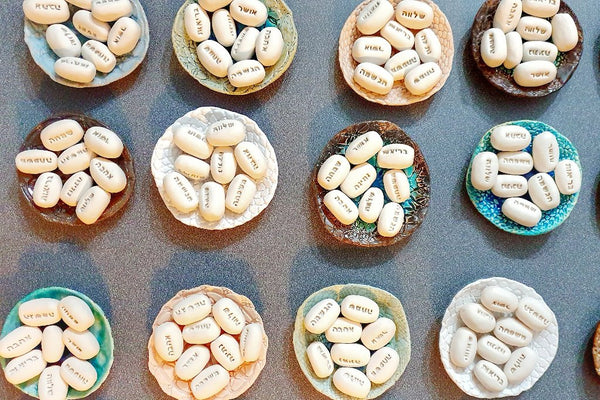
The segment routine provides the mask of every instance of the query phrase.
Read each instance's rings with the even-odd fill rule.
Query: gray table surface
[[[61,86],[48,79],[33,62],[24,43],[21,1],[6,2],[0,9],[1,136],[0,179],[2,228],[0,232],[0,320],[4,318],[17,300],[34,289],[52,285],[66,286],[84,292],[102,306],[111,320],[116,347],[114,367],[103,388],[88,398],[99,400],[167,399],[147,370],[147,343],[153,319],[162,305],[179,290],[205,284],[227,286],[251,298],[263,317],[270,342],[267,367],[243,399],[323,399],[305,380],[294,357],[291,341],[295,311],[306,297],[322,287],[349,282],[369,284],[390,291],[402,301],[408,317],[412,339],[412,358],[402,378],[381,399],[467,399],[446,375],[440,363],[437,343],[442,315],[455,293],[463,286],[482,277],[504,276],[534,287],[555,311],[560,325],[560,347],[551,368],[522,399],[591,399],[600,397],[600,379],[592,370],[590,343],[595,324],[600,318],[598,257],[600,253],[599,156],[597,128],[600,124],[600,72],[598,67],[600,24],[597,1],[570,0],[585,31],[584,57],[570,82],[559,92],[541,99],[525,100],[505,96],[489,86],[474,66],[466,48],[471,23],[481,0],[437,2],[452,24],[456,49],[452,74],[444,88],[429,101],[399,109],[366,102],[345,85],[337,64],[337,41],[342,25],[357,3],[348,1],[289,0],[299,33],[299,50],[288,72],[276,83],[261,92],[241,97],[230,97],[205,90],[181,68],[173,54],[170,38],[171,26],[179,1],[144,1],[152,36],[147,59],[132,76],[105,88],[81,90]],[[269,207],[258,218],[244,226],[224,232],[205,232],[176,222],[162,202],[151,177],[149,163],[154,144],[170,124],[184,113],[203,105],[218,106],[248,115],[265,131],[277,153],[280,168],[279,187]],[[432,179],[431,202],[424,224],[404,245],[375,250],[348,247],[335,241],[321,228],[309,191],[311,169],[322,148],[331,136],[351,123],[383,118],[401,125],[419,144],[429,164]],[[17,185],[13,161],[24,135],[40,121],[56,112],[79,111],[105,122],[123,137],[135,159],[138,178],[133,198],[124,212],[109,221],[88,228],[69,228],[46,223],[24,202]],[[579,201],[569,219],[552,233],[531,239],[500,232],[476,212],[464,190],[464,178],[470,154],[484,132],[497,123],[517,119],[538,119],[550,124],[570,138],[579,150],[584,170],[584,180]],[[27,399],[1,378],[1,399]]]

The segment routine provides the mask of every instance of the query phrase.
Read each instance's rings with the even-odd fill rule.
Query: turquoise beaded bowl
[[[98,377],[96,382],[91,388],[86,391],[77,391],[73,388],[69,388],[67,399],[80,399],[86,397],[98,389],[106,379],[111,368],[114,358],[113,354],[114,346],[110,325],[104,313],[100,307],[88,297],[77,291],[61,287],[49,287],[36,290],[23,298],[13,307],[8,315],[0,333],[0,337],[3,337],[15,329],[22,325],[18,315],[18,309],[21,304],[30,300],[42,298],[51,298],[60,300],[68,296],[75,296],[81,299],[89,306],[93,313],[96,322],[88,329],[97,339],[100,345],[100,353],[88,361],[93,365],[96,370]],[[39,398],[38,391],[38,377],[15,386],[25,393],[35,398]],[[0,357],[0,366],[4,369],[10,360]],[[60,365],[60,363],[70,355],[66,349],[64,356],[56,365]],[[59,322],[59,327],[64,328],[61,324],[63,322]]]
[[[324,288],[310,295],[303,303],[298,310],[296,317],[293,338],[294,351],[299,364],[304,374],[315,389],[329,398],[337,400],[352,400],[356,399],[339,391],[333,384],[332,375],[326,378],[320,378],[315,375],[308,359],[306,352],[307,347],[314,341],[321,341],[329,350],[332,345],[326,338],[324,333],[320,334],[314,334],[306,330],[304,323],[304,318],[313,306],[325,299],[333,299],[340,304],[347,295],[360,295],[375,301],[380,309],[379,317],[385,317],[393,320],[396,326],[395,335],[387,346],[393,348],[398,354],[400,358],[399,365],[390,379],[382,384],[372,384],[370,392],[366,398],[371,399],[378,397],[393,386],[403,373],[410,359],[411,347],[409,327],[403,307],[399,299],[387,291],[366,285],[354,284],[346,284],[344,285],[336,285]],[[357,368],[363,372],[365,367]]]
[[[542,212],[542,217],[539,223],[533,227],[525,227],[505,217],[501,210],[504,200],[492,194],[491,190],[485,191],[476,190],[472,185],[470,177],[473,160],[476,155],[484,151],[497,152],[491,145],[490,136],[494,127],[487,131],[477,146],[472,156],[466,176],[466,188],[471,201],[479,212],[494,225],[507,232],[527,236],[534,236],[549,232],[564,222],[577,202],[579,192],[571,195],[560,195],[560,203],[557,208]],[[526,128],[530,132],[532,139],[539,134],[548,131],[556,137],[560,151],[560,160],[573,160],[581,170],[579,155],[574,145],[564,136],[552,127],[540,121],[521,120],[519,121],[507,122],[497,126],[516,125]],[[538,172],[534,170],[524,176],[528,178]],[[524,150],[531,153],[531,144]],[[554,177],[554,172],[549,172],[550,176]],[[529,199],[526,194],[525,198]]]
[[[141,38],[132,52],[117,57],[117,63],[115,68],[109,73],[104,73],[98,72],[93,80],[88,83],[80,83],[71,81],[63,78],[57,75],[54,70],[54,64],[59,58],[49,46],[45,39],[45,35],[48,25],[33,23],[24,17],[24,38],[32,57],[35,62],[51,79],[60,84],[67,86],[79,88],[94,87],[104,86],[123,78],[133,72],[141,63],[145,57],[149,46],[149,30],[147,18],[139,0],[130,0],[133,7],[131,18],[139,24],[141,29]],[[70,19],[63,24],[70,28],[77,36],[83,45],[88,39],[77,32]],[[72,5],[69,5],[71,16],[80,9]]]

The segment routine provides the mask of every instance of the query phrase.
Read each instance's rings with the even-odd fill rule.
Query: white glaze
[[[507,378],[503,371],[496,365],[485,360],[480,360],[475,366],[473,370],[473,374],[482,385],[488,390],[492,392],[500,392],[506,388],[508,384]]]
[[[504,366],[504,373],[505,373],[509,383],[514,384],[519,384],[529,376],[534,370],[537,363],[538,357],[534,350],[528,347],[523,347],[514,351],[511,356]]]
[[[211,24],[213,33],[218,43],[225,47],[230,47],[234,43],[237,36],[237,32],[235,22],[227,9],[219,9],[212,14]]]
[[[491,145],[497,150],[502,151],[517,151],[525,149],[531,142],[531,135],[528,130],[523,127],[516,125],[502,125],[494,128],[490,136]]]
[[[221,366],[216,364],[206,368],[192,380],[190,386],[194,397],[199,400],[208,399],[221,391],[229,384],[230,376],[227,370],[226,370]]]
[[[122,17],[129,17],[134,9],[130,0],[92,0],[91,11],[92,15],[98,20],[106,22],[112,22]]]
[[[384,67],[393,77],[395,81],[402,81],[405,77],[408,72],[419,65],[420,65],[420,60],[418,55],[415,50],[410,49],[401,51],[393,56],[385,63]]]
[[[72,30],[63,24],[53,24],[48,27],[45,34],[46,40],[49,46],[54,52],[54,53],[60,57],[78,57],[81,53],[81,42]]]
[[[61,363],[60,372],[61,378],[70,386],[76,390],[81,391],[85,391],[91,388],[96,382],[98,377],[96,370],[90,362],[80,360],[75,357],[70,357]]]
[[[230,53],[232,57],[235,61],[239,61],[251,59],[254,56],[257,40],[260,33],[257,28],[251,27],[245,27],[239,34],[236,39],[236,40],[232,46]]]
[[[175,169],[187,178],[194,180],[202,180],[206,178],[210,175],[210,165],[204,161],[192,156],[185,154],[180,154],[175,160],[174,165]]]
[[[188,348],[175,363],[175,375],[180,379],[186,381],[192,380],[196,376],[202,371],[210,359],[211,354],[209,349],[205,346],[199,345],[195,345]]]
[[[258,0],[233,0],[231,3],[229,8],[233,19],[244,25],[256,27],[264,24],[268,16],[267,13],[267,9],[264,3]]]
[[[502,213],[508,218],[523,226],[530,227],[536,226],[542,216],[541,210],[533,203],[525,199],[515,197],[505,200],[502,206]]]
[[[555,169],[555,174],[554,179],[561,194],[570,195],[579,192],[581,187],[582,175],[579,166],[572,160],[562,160],[557,165]]]
[[[393,320],[385,317],[381,317],[363,328],[361,336],[361,341],[365,347],[366,347],[370,350],[377,350],[388,344],[394,336],[396,331],[396,326]]]
[[[109,73],[116,67],[116,57],[110,51],[106,45],[95,40],[87,40],[82,47],[81,52],[82,58],[92,62],[95,66],[97,71],[104,73]]]
[[[462,306],[459,311],[459,314],[462,320],[468,328],[477,333],[485,333],[490,332],[496,327],[496,320],[493,314],[477,303],[469,303]]]
[[[329,157],[320,167],[317,177],[318,182],[320,186],[327,190],[332,190],[337,188],[344,180],[347,176],[351,168],[350,164],[346,157],[336,154]]]
[[[514,175],[523,175],[529,173],[533,168],[533,158],[529,152],[521,151],[516,151],[514,152],[499,152],[497,155],[499,172]]]
[[[355,198],[364,193],[367,189],[371,187],[377,176],[377,173],[374,167],[367,162],[354,166],[350,171],[340,186],[341,191],[345,193],[350,198]]]
[[[55,325],[51,325],[44,328],[42,337],[41,346],[42,353],[44,360],[48,363],[55,363],[59,361],[63,356],[65,347],[62,339],[63,331],[61,328]]]
[[[87,169],[90,165],[91,160],[95,155],[86,147],[85,143],[79,143],[68,148],[61,153],[58,157],[58,169],[64,174],[72,174]]]
[[[70,352],[73,355],[81,360],[88,360],[96,356],[100,350],[100,344],[94,335],[88,330],[81,332],[76,331],[71,328],[67,328],[63,333],[63,342],[65,346]]]
[[[25,16],[29,20],[38,24],[48,25],[65,22],[69,19],[70,14],[68,4],[63,0],[24,0],[22,6]]]
[[[141,27],[136,21],[129,17],[122,17],[115,22],[109,32],[107,40],[107,44],[110,51],[117,56],[126,54],[134,50],[141,37]]]
[[[228,184],[234,179],[237,166],[233,150],[231,147],[215,147],[210,161],[212,178],[217,182],[223,184]]]
[[[59,312],[59,301],[51,298],[40,298],[26,301],[19,306],[18,311],[19,318],[22,323],[28,326],[33,326],[35,327],[55,324],[61,320],[61,316]]]
[[[199,193],[199,210],[201,217],[208,221],[217,221],[221,219],[225,212],[225,190],[221,184],[214,182],[205,182],[201,187]]]
[[[244,60],[232,64],[228,69],[228,74],[227,74],[230,84],[235,87],[245,87],[255,85],[263,81],[266,73],[262,64],[255,60]]]
[[[552,27],[550,21],[541,18],[530,16],[523,16],[520,20],[517,26],[516,30],[521,36],[524,40],[529,41],[543,41],[547,40],[551,37],[552,33]]]
[[[422,95],[430,91],[438,84],[442,77],[442,71],[439,65],[433,62],[427,62],[429,63],[424,63],[417,66],[406,73],[404,81],[406,87],[412,94],[417,96]]]
[[[206,11],[200,7],[197,3],[189,3],[184,12],[184,22],[185,30],[190,39],[196,42],[201,42],[208,39],[211,33],[211,24],[210,19]]]
[[[323,343],[319,342],[313,342],[307,347],[306,352],[309,361],[315,375],[319,378],[324,378],[329,377],[333,373],[334,367],[333,361],[327,348]]]
[[[209,144],[207,136],[201,131],[194,127],[183,125],[176,129],[173,135],[173,142],[178,148],[187,153],[201,159],[206,159],[213,153],[213,146]]]
[[[314,305],[304,317],[304,326],[309,333],[320,334],[324,332],[335,322],[339,315],[341,310],[339,304],[332,299],[324,299]]]
[[[501,365],[507,362],[511,355],[511,351],[509,347],[493,336],[491,335],[484,335],[478,340],[477,345],[477,352],[482,358],[495,364]]]
[[[497,286],[488,286],[482,290],[480,297],[480,302],[490,311],[502,313],[510,313],[515,311],[518,305],[519,301],[518,297],[515,294],[508,290]]]
[[[83,138],[88,149],[99,156],[109,158],[116,158],[120,157],[123,151],[124,147],[123,143],[119,137],[112,131],[106,128],[98,126],[94,126],[87,129]]]
[[[244,174],[239,174],[231,181],[227,189],[225,199],[225,207],[232,212],[239,214],[243,213],[254,199],[257,190],[255,182],[248,176]]]
[[[366,162],[382,148],[383,142],[379,134],[374,131],[369,131],[360,135],[351,142],[348,145],[345,152],[345,156],[351,164],[357,165]]]
[[[4,369],[4,375],[8,382],[15,385],[25,382],[38,376],[45,369],[47,364],[43,359],[41,350],[33,350],[18,357],[14,358],[7,363]]]
[[[377,303],[371,299],[360,295],[348,295],[343,300],[340,307],[341,314],[345,317],[355,322],[364,323],[370,323],[376,321],[379,315],[379,307]]]
[[[52,208],[59,202],[62,186],[62,180],[58,174],[51,172],[45,172],[38,177],[34,186],[32,197],[33,201],[38,207],[45,208]]]
[[[202,320],[210,314],[212,308],[212,304],[209,298],[205,294],[198,293],[186,297],[175,304],[172,310],[172,316],[175,322],[180,325],[188,325]]]
[[[554,62],[558,54],[558,50],[556,46],[552,43],[543,41],[528,41],[523,44],[523,55],[522,60],[523,62],[539,60],[546,61]]]
[[[352,47],[351,53],[354,60],[359,63],[367,62],[379,65],[385,64],[390,58],[392,50],[390,43],[385,39],[379,36],[362,36],[355,41]]]
[[[63,298],[58,305],[58,309],[62,319],[69,327],[74,329],[75,331],[82,332],[90,328],[94,324],[95,320],[92,311],[85,301],[75,296],[71,295]]]
[[[431,6],[424,2],[416,0],[404,0],[397,3],[395,16],[397,21],[407,28],[417,30],[423,29],[428,27],[432,24],[434,16],[433,10]]]
[[[388,202],[383,208],[379,217],[377,225],[377,230],[378,234],[384,237],[392,237],[398,234],[404,223],[404,210],[400,204],[393,202]]]
[[[385,24],[394,16],[394,6],[387,0],[372,0],[361,10],[357,18],[356,27],[363,35],[370,35],[375,33],[385,26]]]
[[[371,187],[364,193],[360,200],[358,208],[359,212],[359,217],[365,222],[370,223],[374,223],[379,216],[383,208],[384,204],[384,197],[383,193],[380,188],[375,187]]]
[[[373,384],[382,384],[388,381],[393,376],[397,369],[400,362],[399,354],[392,347],[383,347],[372,355],[370,360],[366,367],[365,371],[368,378]]]
[[[577,27],[572,17],[566,13],[559,13],[554,16],[551,21],[552,31],[552,41],[557,47],[560,52],[567,52],[575,48],[579,40],[579,37]]]
[[[452,338],[449,349],[450,351],[450,359],[453,364],[460,368],[465,368],[473,362],[475,358],[477,350],[477,335],[469,329],[464,327],[462,327],[457,329]]]
[[[206,40],[198,45],[197,49],[197,53],[200,63],[212,74],[218,77],[223,77],[227,76],[229,66],[233,64],[233,61],[229,53],[219,42],[212,40]]]
[[[394,202],[401,203],[407,200],[410,196],[410,185],[407,178],[405,173],[401,170],[390,170],[385,173],[383,178],[384,188],[386,193],[390,200]]]
[[[546,173],[537,173],[528,180],[528,192],[533,203],[537,205],[541,210],[546,211],[557,207],[560,203],[560,194],[557,186],[551,176]]]
[[[185,342],[192,344],[206,344],[211,342],[217,338],[221,333],[221,328],[212,317],[206,317],[206,318],[198,322],[188,325],[183,328],[182,335]]]
[[[494,195],[501,198],[519,197],[527,193],[528,186],[526,178],[522,176],[518,175],[505,175],[501,174],[496,177],[496,180],[491,190]]]
[[[264,333],[262,325],[259,323],[250,323],[244,327],[239,337],[241,355],[244,362],[254,362],[258,360],[263,349],[263,339]]]
[[[222,329],[229,334],[236,335],[240,333],[245,325],[246,321],[243,313],[240,307],[232,300],[228,298],[221,298],[213,305],[212,310],[213,318]]]
[[[420,31],[415,35],[415,49],[419,56],[420,60],[424,63],[429,62],[433,62],[437,63],[441,57],[442,53],[442,47],[438,37],[432,29],[427,28]]]
[[[42,340],[42,331],[39,327],[24,326],[20,326],[7,334],[0,340],[0,357],[7,358],[12,358],[21,356],[32,350],[40,344]]]
[[[127,182],[127,178],[124,171],[120,167],[118,164],[102,157],[96,157],[91,160],[89,168],[91,176],[94,180],[101,188],[110,193],[118,193],[125,189]]]
[[[523,41],[518,32],[513,31],[506,34],[505,39],[506,37],[507,54],[506,58],[503,64],[506,69],[512,69],[522,62],[523,58]]]
[[[554,315],[550,308],[543,302],[530,297],[525,297],[520,300],[519,305],[515,313],[515,316],[528,327],[532,330],[536,332],[540,331],[549,327],[552,322],[555,321]]]
[[[500,340],[508,345],[521,347],[526,346],[531,342],[533,335],[529,329],[515,318],[508,317],[503,319],[498,320],[494,329],[494,335]]]
[[[57,167],[57,157],[55,153],[45,150],[33,149],[31,150],[25,150],[17,154],[15,160],[16,168],[23,173],[32,174],[38,174],[55,170]]]
[[[521,17],[522,9],[522,0],[501,0],[496,9],[493,21],[493,27],[501,29],[505,33],[507,33],[515,30],[518,23]]]
[[[498,67],[504,63],[507,57],[507,43],[505,34],[500,28],[491,28],[485,31],[481,39],[481,44],[480,48],[481,56],[486,65],[492,68]]]
[[[60,366],[56,365],[45,368],[42,372],[39,378],[38,385],[38,394],[40,400],[65,400],[67,397],[69,386],[62,378],[60,374]]]
[[[359,370],[354,368],[341,367],[336,370],[333,376],[333,383],[335,387],[343,393],[356,398],[366,398],[371,388],[371,384],[366,375]]]
[[[227,371],[232,371],[239,367],[243,362],[240,349],[240,346],[237,340],[229,334],[222,334],[210,344],[210,349],[213,356],[219,364],[221,364]]]
[[[324,332],[327,340],[332,343],[355,343],[360,339],[362,332],[362,326],[361,324],[350,320],[346,318],[341,317],[336,319],[334,323]]]
[[[406,169],[413,165],[414,161],[414,149],[408,145],[397,143],[385,145],[383,146],[377,155],[377,164],[380,168],[393,169]]]
[[[408,29],[403,26],[395,20],[389,20],[386,24],[380,31],[380,35],[390,43],[396,50],[401,51],[411,49],[413,48],[415,39],[414,34]]]
[[[336,189],[329,192],[324,196],[323,203],[340,223],[344,225],[350,225],[358,218],[359,214],[357,206],[354,203],[348,196],[341,191]]]
[[[361,344],[353,343],[336,343],[331,348],[331,356],[334,363],[342,367],[359,367],[366,366],[370,359],[370,351]]]
[[[154,348],[161,359],[167,362],[175,362],[183,353],[184,344],[181,329],[173,322],[166,322],[154,328],[153,336],[154,334]]]
[[[558,11],[560,7],[560,0],[523,0],[523,11],[528,14],[539,17],[546,18],[554,16]]]
[[[393,87],[394,77],[385,69],[377,65],[369,63],[360,63],[355,69],[353,76],[355,82],[362,87],[375,93],[384,95],[389,93]],[[388,1],[386,0],[377,0],[380,1]]]
[[[83,83],[88,83],[92,81],[96,74],[96,68],[92,62],[76,57],[61,57],[54,63],[54,70],[57,75],[63,78],[74,82]]]
[[[90,11],[84,10],[78,10],[73,16],[72,22],[76,30],[85,37],[103,42],[107,41],[109,32],[112,27],[106,22],[101,21],[95,18]]]
[[[284,42],[283,36],[280,30],[276,27],[268,27],[261,30],[256,42],[255,53],[259,62],[266,67],[275,65],[280,58],[283,52]]]
[[[533,141],[532,152],[534,167],[538,172],[549,172],[555,169],[558,164],[560,156],[560,149],[556,137],[550,132],[546,131],[536,136]]]

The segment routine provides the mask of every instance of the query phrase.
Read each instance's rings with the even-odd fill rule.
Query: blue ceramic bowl
[[[474,151],[466,176],[466,188],[471,201],[482,215],[499,228],[507,232],[527,236],[532,236],[546,233],[554,229],[564,222],[572,210],[577,201],[579,193],[568,195],[560,195],[560,204],[557,208],[542,212],[542,218],[536,226],[530,228],[520,225],[504,216],[501,210],[502,205],[505,199],[499,198],[490,191],[481,191],[474,188],[471,183],[471,167],[474,157],[481,152],[488,151],[497,153],[490,143],[490,135],[495,126],[485,134]],[[517,125],[525,128],[530,132],[532,139],[537,135],[547,131],[553,134],[557,139],[560,150],[560,160],[575,160],[581,171],[581,166],[577,150],[569,140],[552,127],[542,122],[526,120],[519,121],[507,122],[497,126],[508,125]],[[528,178],[537,173],[535,169],[524,176]],[[524,150],[531,153],[531,144]],[[553,171],[548,174],[554,177]],[[528,195],[523,197],[529,200]]]
[[[139,0],[130,0],[133,6],[131,18],[137,22],[141,28],[141,36],[139,41],[133,51],[127,54],[121,56],[117,56],[117,64],[113,71],[106,73],[97,72],[95,77],[90,83],[80,83],[67,80],[57,75],[54,71],[54,64],[59,58],[49,46],[46,41],[45,36],[47,25],[37,24],[30,21],[24,17],[24,39],[36,64],[54,81],[66,86],[81,88],[90,87],[98,87],[107,85],[120,79],[128,75],[135,70],[145,57],[149,44],[149,31],[148,22],[142,6]],[[67,26],[74,32],[75,32],[83,45],[88,39],[77,32],[70,20],[62,24]],[[71,17],[79,8],[70,5]]]
[[[114,347],[110,325],[102,309],[88,297],[76,291],[61,287],[50,287],[39,289],[29,294],[19,301],[12,309],[8,315],[0,333],[0,337],[3,337],[15,329],[22,325],[18,315],[18,309],[21,304],[27,301],[40,298],[52,298],[60,300],[65,297],[70,296],[76,296],[83,300],[91,308],[96,322],[88,330],[94,334],[100,345],[100,353],[89,361],[93,365],[97,372],[98,377],[96,383],[87,391],[77,391],[70,387],[67,399],[80,399],[86,397],[98,389],[106,379],[108,375],[114,359],[113,353]],[[15,386],[25,393],[35,398],[39,398],[38,391],[38,377]],[[9,360],[4,358],[0,357],[0,366],[4,369]],[[60,363],[70,355],[67,349],[61,360],[55,365],[60,365]]]

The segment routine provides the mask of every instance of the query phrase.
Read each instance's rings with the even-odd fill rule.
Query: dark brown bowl
[[[365,247],[389,246],[409,237],[421,224],[425,216],[429,204],[430,194],[430,179],[428,166],[418,145],[400,128],[396,124],[386,121],[366,121],[349,126],[338,133],[329,141],[323,150],[316,164],[313,175],[313,182],[314,194],[321,219],[327,231],[337,239],[345,243]],[[409,199],[402,204],[405,214],[404,223],[399,233],[393,237],[383,237],[377,233],[376,223],[367,223],[359,219],[350,225],[342,225],[326,207],[323,202],[325,194],[329,191],[324,189],[318,184],[317,177],[319,169],[326,159],[335,154],[343,154],[343,150],[358,136],[369,131],[375,131],[379,133],[385,145],[393,143],[405,144],[413,147],[415,154],[413,166],[405,170],[411,187],[411,194]],[[378,175],[372,186],[382,189],[387,204],[389,200],[383,187],[382,177],[385,170],[376,165],[374,156],[368,162],[375,166]],[[353,200],[358,204],[361,196]]]
[[[48,221],[73,226],[87,226],[77,218],[74,207],[69,206],[60,200],[56,206],[51,208],[43,208],[36,206],[33,200],[33,190],[39,175],[21,173],[17,169],[17,174],[21,190],[29,205]],[[96,223],[111,217],[124,207],[130,198],[133,192],[135,181],[133,160],[125,144],[120,158],[110,159],[121,167],[127,178],[127,186],[123,191],[111,194],[111,199],[108,206]],[[48,118],[34,127],[26,137],[19,151],[34,149],[42,149],[47,150],[43,145],[40,138],[41,131],[51,123],[64,119],[72,119],[78,122],[85,131],[92,126],[99,126],[111,129],[101,122],[81,114],[75,114],[65,113]],[[62,174],[61,170],[57,169],[52,172],[59,175],[64,183],[69,175]],[[89,174],[89,169],[84,171]],[[55,152],[58,156],[61,152]]]
[[[566,3],[562,0],[558,13],[568,13],[574,20],[578,30],[579,40],[577,46],[573,49],[566,53],[560,52],[555,63],[557,66],[557,77],[551,82],[545,85],[537,87],[522,87],[516,84],[512,76],[512,70],[507,69],[502,66],[496,68],[492,68],[486,65],[480,54],[480,50],[481,38],[485,31],[492,28],[495,11],[501,0],[486,0],[479,10],[475,17],[471,32],[471,51],[476,64],[478,68],[486,79],[494,86],[500,90],[511,95],[519,97],[540,97],[545,96],[560,89],[570,78],[577,67],[583,51],[583,32],[576,15]]]

